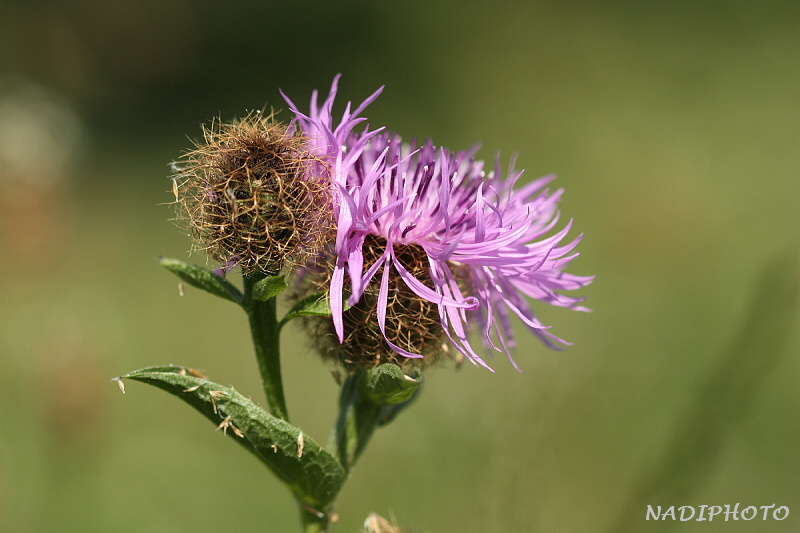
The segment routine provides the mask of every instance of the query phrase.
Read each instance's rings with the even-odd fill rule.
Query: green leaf
[[[281,327],[295,318],[311,316],[330,316],[332,313],[327,292],[320,292],[308,296],[298,301],[287,313],[281,321]]]
[[[298,428],[273,416],[231,387],[226,387],[210,381],[192,369],[184,367],[167,366],[141,369],[118,377],[151,384],[178,397],[196,409],[230,437],[256,455],[276,475],[286,483],[301,503],[311,508],[322,511],[332,503],[346,479],[346,473],[338,461],[327,451]]]
[[[260,301],[266,301],[276,296],[285,290],[288,286],[283,276],[270,276],[259,280],[253,285],[252,294],[253,298]]]
[[[243,298],[241,292],[233,285],[211,271],[200,266],[175,259],[163,257],[159,259],[160,264],[176,275],[182,280],[195,287],[206,291],[216,296],[241,304]]]

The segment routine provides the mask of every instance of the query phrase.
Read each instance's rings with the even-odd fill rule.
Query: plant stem
[[[342,386],[340,398],[339,415],[336,426],[336,446],[339,460],[346,471],[350,471],[366,446],[377,426],[382,408],[361,397],[358,391],[358,382],[363,372],[357,372],[348,376]]]
[[[301,515],[302,533],[326,533],[330,523],[330,519],[328,514],[309,509],[300,503],[299,507]]]
[[[282,382],[279,340],[279,327],[277,317],[277,308],[275,296],[263,302],[253,298],[253,287],[256,282],[264,278],[257,275],[243,276],[244,296],[243,306],[248,316],[254,346],[264,389],[271,413],[278,418],[288,421],[288,413],[286,407]]]

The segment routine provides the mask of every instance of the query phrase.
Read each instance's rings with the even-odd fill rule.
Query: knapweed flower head
[[[245,274],[256,272],[273,274],[293,269],[331,237],[333,232],[329,177],[317,160],[308,152],[301,137],[287,127],[260,113],[254,113],[231,123],[215,123],[204,131],[204,139],[177,164],[177,174],[173,177],[180,216],[187,221],[196,247],[206,252],[211,259],[223,264],[225,271],[239,265]]]
[[[566,241],[572,222],[557,230],[559,219],[557,206],[563,192],[546,187],[555,177],[547,176],[517,187],[522,172],[514,169],[513,160],[505,171],[497,159],[492,170],[486,173],[483,162],[474,158],[476,149],[453,153],[429,142],[404,144],[399,136],[380,130],[353,131],[363,119],[357,115],[381,92],[372,95],[352,113],[350,104],[337,125],[331,113],[337,90],[337,76],[326,100],[320,106],[314,93],[309,114],[304,114],[287,99],[312,153],[328,163],[334,185],[334,211],[337,228],[329,285],[332,316],[328,331],[341,345],[326,348],[327,353],[351,366],[372,366],[386,362],[425,366],[449,351],[448,343],[474,364],[490,368],[471,343],[469,333],[477,333],[487,349],[506,353],[510,360],[514,341],[511,318],[515,316],[548,346],[555,348],[569,343],[551,333],[535,316],[529,300],[585,311],[580,299],[560,293],[589,285],[592,278],[563,272],[582,236]]]

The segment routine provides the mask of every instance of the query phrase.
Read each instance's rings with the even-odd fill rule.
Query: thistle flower
[[[580,298],[563,295],[556,291],[575,290],[589,284],[593,278],[563,273],[564,268],[578,253],[572,253],[582,236],[563,244],[572,222],[548,237],[559,221],[557,206],[563,190],[550,191],[546,186],[555,178],[551,175],[515,189],[522,172],[514,170],[513,159],[505,173],[496,159],[494,169],[486,175],[483,162],[473,158],[477,149],[453,153],[431,143],[405,145],[399,136],[378,130],[353,133],[361,111],[379,95],[377,91],[351,114],[349,103],[342,119],[335,128],[331,110],[337,90],[338,75],[323,106],[318,106],[315,91],[308,116],[287,99],[299,126],[316,156],[329,159],[336,196],[333,206],[337,228],[329,296],[334,317],[329,328],[341,344],[344,362],[364,367],[388,361],[424,366],[450,350],[439,341],[447,340],[474,364],[491,369],[472,346],[468,334],[476,330],[487,348],[505,353],[517,369],[510,354],[515,342],[510,318],[515,315],[550,348],[568,344],[537,319],[527,299],[584,311]]]
[[[274,121],[272,117],[254,113],[229,124],[216,123],[204,131],[204,142],[188,153],[177,167],[178,172],[174,178],[176,199],[182,217],[187,221],[197,248],[204,250],[210,258],[223,264],[220,273],[239,265],[246,275],[256,272],[273,274],[293,269],[331,237],[332,229],[329,176],[305,147],[303,139],[287,127]]]

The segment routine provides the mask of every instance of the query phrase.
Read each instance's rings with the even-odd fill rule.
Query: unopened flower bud
[[[216,123],[204,131],[204,142],[189,152],[178,166],[179,173],[174,177],[180,214],[187,222],[197,248],[206,252],[215,262],[239,265],[245,274],[256,272],[275,274],[294,267],[319,248],[331,236],[330,180],[322,165],[305,149],[303,138],[290,132],[287,127],[257,113],[253,113],[243,119],[227,124]]]

